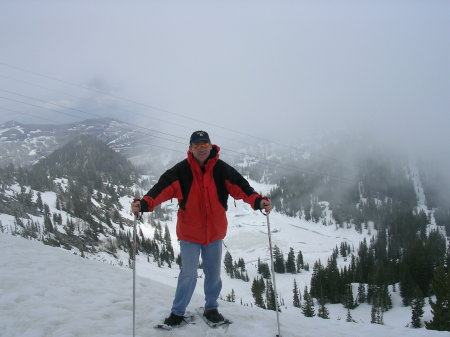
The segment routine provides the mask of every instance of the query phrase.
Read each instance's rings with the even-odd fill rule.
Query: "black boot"
[[[168,317],[164,320],[164,324],[169,325],[167,326],[175,327],[181,324],[184,320],[184,316],[180,316],[176,315],[173,313],[171,313],[169,317]]]
[[[217,323],[224,322],[225,320],[223,316],[219,313],[217,309],[208,309],[210,310],[205,310],[203,314],[205,318],[209,321],[213,323]]]

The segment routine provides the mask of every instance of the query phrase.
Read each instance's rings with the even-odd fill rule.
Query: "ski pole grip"
[[[138,198],[133,198],[133,202],[140,201],[140,199]],[[133,212],[133,214],[137,217],[139,214],[139,212]]]
[[[261,210],[260,208],[261,213],[266,216],[270,213],[270,211],[268,212],[263,212],[262,208]],[[267,200],[268,202],[269,198],[270,197],[265,196],[262,197],[263,200]]]

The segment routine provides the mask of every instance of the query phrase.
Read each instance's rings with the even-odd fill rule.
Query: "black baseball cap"
[[[193,132],[190,138],[190,144],[193,144],[202,142],[206,142],[211,143],[208,133],[200,130],[201,131],[197,131]]]

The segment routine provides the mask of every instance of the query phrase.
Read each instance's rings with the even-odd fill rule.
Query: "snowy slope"
[[[424,211],[427,216],[430,220],[430,223],[428,227],[428,233],[432,231],[439,231],[445,238],[446,234],[445,229],[441,226],[436,226],[436,220],[434,214],[434,209],[428,209],[426,200],[425,193],[422,183],[420,179],[419,170],[417,164],[410,158],[410,163],[408,169],[408,175],[412,180],[416,194],[417,200],[417,205],[416,209],[418,213],[419,212]]]
[[[25,337],[114,336],[130,336],[132,332],[132,270],[81,258],[59,249],[46,246],[39,243],[0,233],[0,335],[6,337],[21,336]],[[174,291],[173,286],[138,275],[137,282],[137,336],[260,336],[275,336],[277,332],[275,313],[256,308],[244,307],[236,303],[221,302],[221,311],[235,321],[227,331],[219,329],[213,330],[205,326],[204,322],[198,318],[196,324],[172,332],[156,331],[151,326],[167,314]],[[448,332],[439,332],[420,329],[409,329],[388,324],[384,326],[367,324],[348,323],[343,320],[312,318],[306,318],[297,312],[286,311],[280,314],[282,336],[320,337],[325,336],[363,336],[367,337],[406,336],[448,336]],[[203,296],[195,294],[191,303],[190,310],[203,304]]]
[[[305,262],[311,266],[310,272],[303,270],[298,274],[276,274],[279,296],[283,300],[282,313],[287,322],[304,318],[299,309],[292,307],[292,287],[295,278],[301,293],[306,285],[309,289],[312,267],[315,261],[320,259],[325,265],[333,249],[344,241],[357,250],[360,241],[366,238],[368,241],[375,232],[372,227],[359,234],[352,228],[344,228],[336,229],[335,225],[327,226],[285,216],[273,211],[270,216],[273,244],[278,245],[286,256],[290,247],[294,248],[295,252],[302,251]],[[228,235],[224,241],[226,248],[232,255],[234,260],[241,258],[245,260],[250,282],[229,278],[223,270],[223,289],[221,295],[224,299],[233,290],[236,297],[236,304],[224,303],[225,309],[231,305],[233,316],[237,305],[241,310],[251,306],[254,301],[251,294],[251,282],[257,275],[256,263],[259,256],[263,261],[269,259],[266,217],[241,201],[234,202],[230,197],[228,214],[229,224]],[[160,268],[152,261],[147,261],[147,256],[139,255],[137,272],[140,277],[152,281],[145,281],[142,285],[145,294],[157,287],[160,294],[161,283],[165,285],[164,299],[160,300],[161,308],[152,318],[141,318],[147,321],[154,321],[166,315],[170,307],[178,273],[178,266]],[[399,292],[393,292],[392,286],[390,287],[394,308],[384,314],[384,324],[389,327],[405,329],[411,320],[411,309],[402,307]],[[87,254],[87,258],[118,266],[128,266],[128,253],[118,251],[118,260],[106,253]],[[351,311],[352,317],[355,321],[369,329],[374,326],[370,324],[370,305],[363,304]],[[345,321],[347,312],[342,305],[327,305],[330,312],[330,320],[322,324],[340,320]],[[42,193],[42,200],[49,205],[51,212],[61,212],[56,209],[56,195],[52,192]],[[175,255],[180,250],[176,242],[175,228],[176,216],[161,225],[168,225],[174,245]],[[121,215],[131,218],[129,208],[131,197],[121,197],[122,206]],[[7,229],[13,227],[14,217],[3,214],[0,217],[0,224]],[[198,283],[195,293],[200,305],[203,297],[203,280],[200,269]],[[154,229],[147,223],[143,223],[138,225],[147,237],[153,237]],[[270,190],[271,186],[250,181],[256,190],[264,194]],[[274,312],[267,312],[252,308],[260,315],[270,321],[275,318]],[[431,320],[431,315],[429,306],[426,302],[424,320]],[[176,210],[176,204],[169,201],[163,206]],[[339,256],[338,262],[341,267],[349,262]],[[106,280],[99,283],[99,287],[109,284]],[[115,271],[118,275],[123,272],[123,267]],[[71,253],[80,255],[80,252],[75,249]],[[65,218],[69,215],[62,211],[62,217]],[[94,263],[96,269],[104,268]],[[68,273],[56,271],[56,275]],[[358,285],[354,285],[354,296]],[[67,290],[69,295],[73,294],[72,290]],[[130,280],[123,281],[129,286]],[[52,275],[55,271],[45,271]],[[128,290],[122,290],[118,293],[123,293]],[[61,253],[57,248],[53,250]],[[420,329],[423,333],[428,331]],[[34,256],[34,252],[28,252]]]

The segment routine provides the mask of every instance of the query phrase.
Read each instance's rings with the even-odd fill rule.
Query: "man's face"
[[[202,166],[206,160],[209,156],[212,148],[212,144],[205,142],[198,142],[200,143],[195,143],[190,145],[190,150],[195,158]]]

